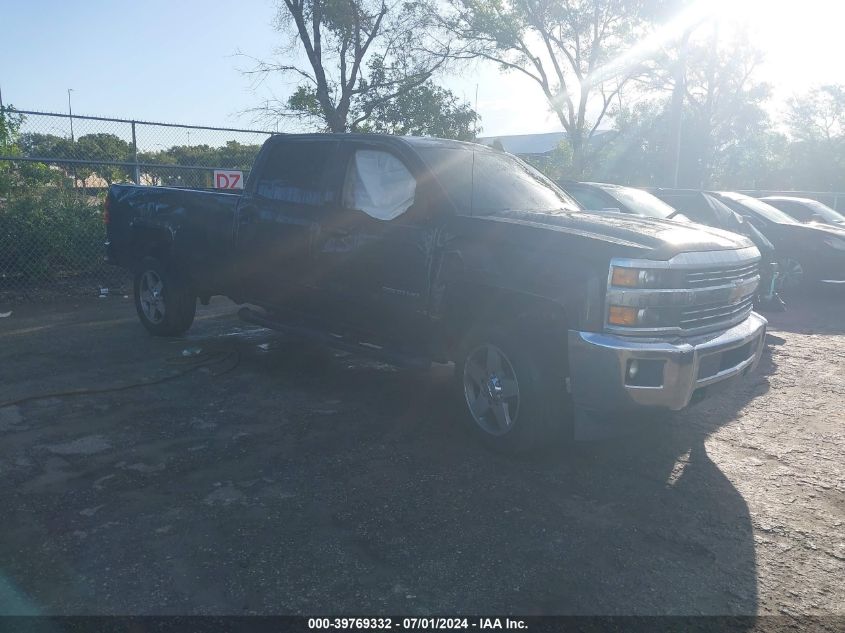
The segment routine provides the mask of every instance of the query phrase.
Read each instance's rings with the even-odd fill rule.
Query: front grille
[[[689,330],[715,326],[723,323],[741,321],[753,310],[753,296],[749,296],[733,304],[714,304],[693,306],[682,310],[679,324],[682,329]]]
[[[686,286],[690,288],[695,288],[716,286],[723,285],[737,281],[743,281],[748,280],[758,275],[758,265],[756,263],[727,268],[725,267],[700,270],[694,270],[686,272]]]
[[[609,331],[631,336],[684,336],[701,335],[726,329],[748,318],[753,309],[753,302],[759,277],[759,254],[754,247],[730,252],[699,252],[682,253],[665,262],[652,262],[648,260],[611,260],[611,276],[614,266],[657,271],[658,287],[615,287],[609,278],[606,323]],[[636,325],[618,325],[609,323],[610,305],[636,309]]]

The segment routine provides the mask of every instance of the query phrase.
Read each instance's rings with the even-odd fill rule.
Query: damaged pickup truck
[[[212,295],[225,295],[242,305],[242,319],[342,348],[377,355],[393,364],[418,366],[453,361],[469,423],[490,443],[506,450],[528,450],[555,436],[570,437],[574,410],[618,412],[649,407],[680,410],[718,384],[748,373],[758,361],[763,350],[766,321],[751,310],[758,279],[759,251],[744,237],[704,226],[613,214],[587,214],[562,190],[518,158],[479,145],[427,138],[318,134],[273,136],[264,143],[242,194],[112,184],[106,200],[108,260],[133,272],[135,305],[142,324],[154,335],[177,336],[191,327],[197,299],[206,304]]]

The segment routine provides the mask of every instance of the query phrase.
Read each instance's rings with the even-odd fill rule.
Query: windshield
[[[794,199],[793,202],[807,208],[811,213],[819,216],[825,221],[833,223],[845,223],[845,216],[826,205],[818,201],[810,199]]]
[[[779,224],[797,224],[799,223],[787,214],[771,205],[746,195],[729,192],[722,192],[723,196],[740,204],[764,219]]]
[[[548,213],[558,213],[579,211],[578,204],[547,178],[526,163],[509,154],[459,148],[425,147],[417,150],[460,211],[477,216],[512,210]]]
[[[621,187],[617,186],[609,187],[597,185],[604,191],[636,214],[652,217],[666,219],[676,214],[676,209],[671,206],[650,193],[641,190],[628,187]]]

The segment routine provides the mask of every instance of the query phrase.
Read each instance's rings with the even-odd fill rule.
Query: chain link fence
[[[261,145],[274,132],[255,130],[209,127],[29,111],[0,107],[0,303],[40,298],[109,292],[127,293],[130,287],[124,272],[104,263],[102,202],[109,184],[127,182],[145,185],[198,188],[214,188],[213,173],[218,169],[242,171],[245,180]]]

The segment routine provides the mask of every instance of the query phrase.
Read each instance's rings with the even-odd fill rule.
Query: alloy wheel
[[[466,403],[476,423],[486,432],[495,436],[503,435],[512,429],[518,418],[520,403],[520,393],[517,378],[512,363],[501,349],[491,344],[485,344],[476,348],[467,356],[463,370],[463,381]]]
[[[141,307],[145,317],[153,324],[159,324],[164,320],[166,309],[163,293],[163,282],[159,275],[153,270],[148,270],[141,277],[139,292],[139,296]]]

